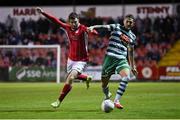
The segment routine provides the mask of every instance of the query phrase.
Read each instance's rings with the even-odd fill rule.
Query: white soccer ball
[[[102,102],[101,107],[102,111],[106,112],[107,113],[111,112],[114,108],[114,104],[110,99],[106,99],[108,100],[105,100]]]

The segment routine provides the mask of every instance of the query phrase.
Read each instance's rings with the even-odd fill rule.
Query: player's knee
[[[76,70],[72,70],[69,75],[69,79],[72,80],[76,78],[77,78],[78,72]]]
[[[76,78],[74,77],[76,76],[72,75],[70,76],[70,80],[72,80]]]
[[[104,77],[102,74],[101,80],[102,82],[106,82],[109,81],[109,76],[105,75]]]
[[[121,77],[125,77],[130,75],[130,70],[127,68],[123,69],[119,72],[119,74]]]
[[[74,74],[70,74],[69,78],[71,79],[69,80],[73,80],[78,76]]]
[[[69,74],[68,79],[71,80],[75,79],[75,76],[73,74]]]

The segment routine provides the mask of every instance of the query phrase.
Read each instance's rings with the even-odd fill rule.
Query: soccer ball
[[[108,100],[105,100],[102,102],[101,107],[102,111],[106,112],[107,113],[111,112],[114,108],[114,104],[110,99],[106,99]]]

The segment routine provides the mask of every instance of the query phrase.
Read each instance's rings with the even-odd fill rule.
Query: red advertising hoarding
[[[180,80],[180,66],[165,66],[163,67],[159,67],[159,79],[162,80]]]
[[[137,66],[138,74],[138,79],[141,80],[158,80],[159,79],[158,68],[157,66]]]

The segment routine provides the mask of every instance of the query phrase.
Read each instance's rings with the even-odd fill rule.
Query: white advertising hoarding
[[[122,5],[96,6],[90,5],[92,6],[76,6],[75,9],[77,13],[81,13],[82,11],[87,12],[90,8],[94,8],[95,10],[95,16],[98,17],[109,17],[116,18],[123,15],[123,8],[124,10],[124,14],[132,14],[136,17],[138,15],[143,18],[144,17],[148,16],[146,15],[153,16],[165,16],[169,14],[173,14],[173,5],[171,4],[156,4],[140,5],[136,4],[138,5],[126,5],[122,6]],[[5,21],[8,15],[12,15],[10,16],[15,17],[19,20],[20,20],[23,18],[27,19],[31,18],[36,20],[39,18],[39,14],[35,11],[35,7],[34,6],[20,7],[16,6],[18,7],[0,7],[0,13],[1,17],[0,21],[3,22]],[[45,6],[41,7],[47,12],[55,16],[60,17],[66,20],[70,12],[72,12],[74,6],[66,6],[52,7],[48,6],[44,7]]]
[[[85,74],[91,75],[93,77],[93,81],[101,81],[102,66],[88,66],[86,70],[85,69]],[[113,74],[110,79],[110,81],[120,81],[121,80],[121,76],[118,74]],[[136,77],[132,74],[129,76],[131,77],[130,80],[133,81],[131,80],[136,80]]]
[[[35,9],[35,7],[0,7],[0,13],[1,17],[0,21],[3,22],[5,21],[8,15],[11,15],[9,16],[14,17],[18,19],[19,20],[21,20],[23,18],[27,19],[31,18],[35,20],[37,20],[40,16]],[[64,7],[60,6],[62,7],[42,7],[45,11],[55,16],[60,17],[66,19],[68,15],[70,12],[71,10],[72,12],[72,7],[70,6]]]

